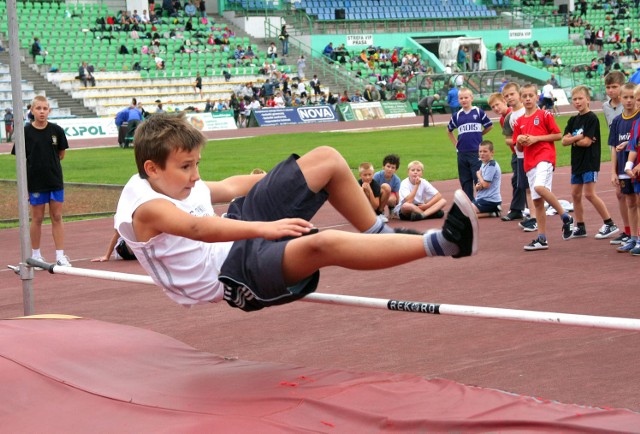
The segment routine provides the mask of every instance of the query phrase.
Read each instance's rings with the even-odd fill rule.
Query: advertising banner
[[[411,104],[407,101],[382,101],[381,104],[386,118],[393,118],[416,117],[415,113],[412,108]]]
[[[318,105],[314,106],[289,107],[283,108],[270,108],[252,111],[251,126],[270,126],[287,125],[311,123],[337,122],[339,120],[336,111],[330,105]]]

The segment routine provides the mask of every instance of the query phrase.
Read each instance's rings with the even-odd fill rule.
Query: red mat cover
[[[167,336],[146,330],[87,319],[26,318],[0,321],[0,419],[3,432],[177,433],[230,432],[238,433],[301,432],[488,432],[639,432],[640,414],[623,409],[602,409],[563,404],[493,390],[467,386],[444,379],[429,380],[413,375],[350,372],[332,369],[315,369],[271,363],[231,360],[199,351]]]

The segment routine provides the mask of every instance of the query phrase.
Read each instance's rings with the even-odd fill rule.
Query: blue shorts
[[[629,195],[634,194],[634,190],[633,181],[630,179],[619,179],[619,184],[621,193],[627,195]]]
[[[266,240],[262,238],[254,238],[234,242],[229,253],[220,270],[219,279],[225,286],[224,298],[228,304],[246,311],[252,311],[297,300],[314,291],[318,285],[319,271],[288,288],[284,280],[282,263],[285,247],[290,238],[275,240]],[[300,157],[293,155],[276,166],[243,197],[237,198],[229,205],[227,217],[245,221],[273,221],[285,218],[302,218],[309,221],[328,199],[328,193],[323,190],[317,193],[310,190],[296,160]]]
[[[498,206],[502,206],[500,202],[492,202],[482,199],[476,199],[471,202],[478,208],[478,210],[482,213],[498,212]]]
[[[640,180],[639,180],[636,178],[635,177],[632,181],[632,183],[635,195],[636,194],[640,194]]]
[[[598,172],[594,171],[583,172],[585,173],[575,174],[571,174],[571,185],[579,185],[597,182],[598,176]]]
[[[29,193],[29,202],[32,206],[48,204],[51,201],[64,202],[64,189],[54,191],[44,192]]]

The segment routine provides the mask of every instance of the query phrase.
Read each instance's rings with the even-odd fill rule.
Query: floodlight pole
[[[21,70],[20,41],[18,29],[18,22],[16,0],[7,0],[6,5],[8,21],[8,33],[9,37],[8,46],[10,57],[10,65],[12,97],[12,103],[14,115],[14,140],[16,155],[16,171],[18,198],[21,251],[21,262],[19,266],[19,274],[22,281],[24,313],[25,316],[34,314],[33,279],[34,275],[33,268],[26,266],[26,259],[31,256],[31,246],[29,228],[29,215],[26,167],[26,157],[24,133],[23,101],[21,83]]]

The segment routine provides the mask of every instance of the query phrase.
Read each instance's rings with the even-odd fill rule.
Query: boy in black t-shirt
[[[572,104],[579,114],[570,118],[564,132],[562,142],[563,146],[572,146],[571,153],[571,166],[572,172],[571,179],[575,218],[577,225],[572,233],[571,238],[586,237],[587,233],[584,221],[584,210],[582,202],[583,195],[590,201],[602,218],[604,223],[594,238],[599,239],[605,239],[620,231],[613,222],[605,204],[596,193],[595,188],[600,168],[601,142],[599,119],[590,109],[590,92],[587,86],[576,86],[572,91]]]
[[[358,182],[361,187],[363,192],[376,214],[381,215],[381,219],[386,223],[389,220],[379,210],[381,191],[381,186],[377,181],[373,179],[375,171],[372,163],[368,162],[360,163],[359,170],[359,177]]]
[[[43,96],[35,96],[30,109],[35,119],[29,124],[25,125],[24,132],[29,200],[31,207],[31,221],[30,232],[32,248],[32,258],[45,262],[40,251],[42,224],[44,217],[45,206],[49,203],[49,213],[51,221],[53,238],[56,250],[56,264],[60,266],[71,266],[69,259],[64,253],[64,232],[62,216],[62,210],[64,199],[64,188],[62,167],[60,161],[64,158],[66,150],[69,146],[63,129],[59,125],[48,122],[50,108],[47,98]],[[15,155],[15,145],[11,153]]]

